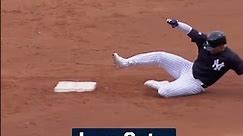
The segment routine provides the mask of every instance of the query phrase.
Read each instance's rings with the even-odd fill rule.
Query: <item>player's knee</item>
[[[155,57],[153,58],[158,60],[158,62],[159,62],[165,58],[166,54],[166,52],[160,51],[156,51],[158,52],[153,52],[153,55],[157,57]]]
[[[155,52],[157,56],[161,56],[161,57],[165,55],[167,53],[163,51],[158,51],[156,52]]]

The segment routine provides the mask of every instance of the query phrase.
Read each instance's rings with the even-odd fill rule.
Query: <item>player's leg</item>
[[[183,75],[183,76],[176,80],[163,85],[161,84],[158,89],[158,94],[163,97],[169,98],[170,97],[182,96],[191,95],[197,94],[202,92],[206,90],[201,86],[201,81],[200,81],[189,76]]]
[[[160,86],[168,85],[167,84],[171,82],[167,81],[159,81],[153,80],[149,80],[145,82],[144,85],[150,88],[154,88],[153,89],[157,90],[161,87]]]
[[[181,72],[181,76],[177,79],[176,80],[171,82],[165,81],[159,81],[149,80],[145,82],[145,85],[151,88],[158,90],[159,95],[160,95],[167,98],[170,97],[181,96],[197,94],[206,90],[201,86],[202,82],[199,80],[194,78],[192,72],[192,63],[188,63],[188,64],[184,66]]]
[[[123,58],[116,53],[113,54],[115,62],[122,68],[127,67],[138,65],[157,65],[163,68],[172,76],[176,79],[180,77],[182,69],[183,69],[185,65],[188,65],[188,63],[192,63],[191,62],[181,57],[170,53],[164,52],[160,51],[162,52],[154,52],[139,54],[126,59],[124,58]]]

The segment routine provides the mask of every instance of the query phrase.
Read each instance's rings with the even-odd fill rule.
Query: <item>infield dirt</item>
[[[165,22],[166,18],[173,17],[186,22],[204,33],[214,30],[221,30],[226,33],[229,46],[242,57],[243,51],[242,38],[243,22],[242,18],[243,12],[243,0],[224,1],[220,0],[104,0],[35,0],[1,0],[1,114],[1,120],[2,136],[66,136],[71,135],[71,128],[76,127],[176,127],[178,136],[238,136],[243,135],[243,78],[230,71],[212,87],[208,88],[207,92],[200,95],[167,99],[159,97],[156,92],[143,86],[144,82],[149,79],[162,80],[173,80],[163,69],[152,67],[140,67],[119,70],[115,69],[112,59],[112,53],[117,52],[123,56],[128,57],[138,53],[161,50],[176,54],[193,61],[197,53],[196,47],[185,34],[168,26]],[[53,89],[59,80],[90,81],[96,81],[98,86],[94,92],[80,93],[54,93]]]

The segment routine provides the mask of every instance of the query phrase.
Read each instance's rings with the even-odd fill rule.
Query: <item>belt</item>
[[[203,87],[205,89],[209,86],[205,84],[201,81],[199,80],[201,79],[195,79],[200,81],[201,87]]]
[[[203,83],[202,82],[201,86],[206,89],[208,86]]]

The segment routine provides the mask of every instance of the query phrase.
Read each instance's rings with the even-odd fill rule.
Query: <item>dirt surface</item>
[[[165,22],[166,17],[174,17],[186,22],[204,32],[220,29],[227,34],[229,46],[242,57],[243,51],[242,33],[243,27],[242,14],[243,16],[242,0],[222,1],[218,0],[99,0],[13,0],[1,0],[1,79],[1,120],[2,136],[66,136],[71,135],[71,128],[76,127],[176,127],[178,136],[238,136],[243,135],[243,78],[230,71],[205,93],[200,95],[168,99],[160,98],[154,90],[144,87],[143,83],[148,79],[171,80],[170,76],[163,70],[155,67],[138,67],[130,69],[118,70],[114,68],[111,54],[115,51],[126,57],[143,52],[161,50],[180,55],[192,61],[196,56],[196,47],[185,34],[168,26]],[[54,93],[53,88],[59,80],[92,81],[97,81],[98,85],[96,91],[87,93]]]

